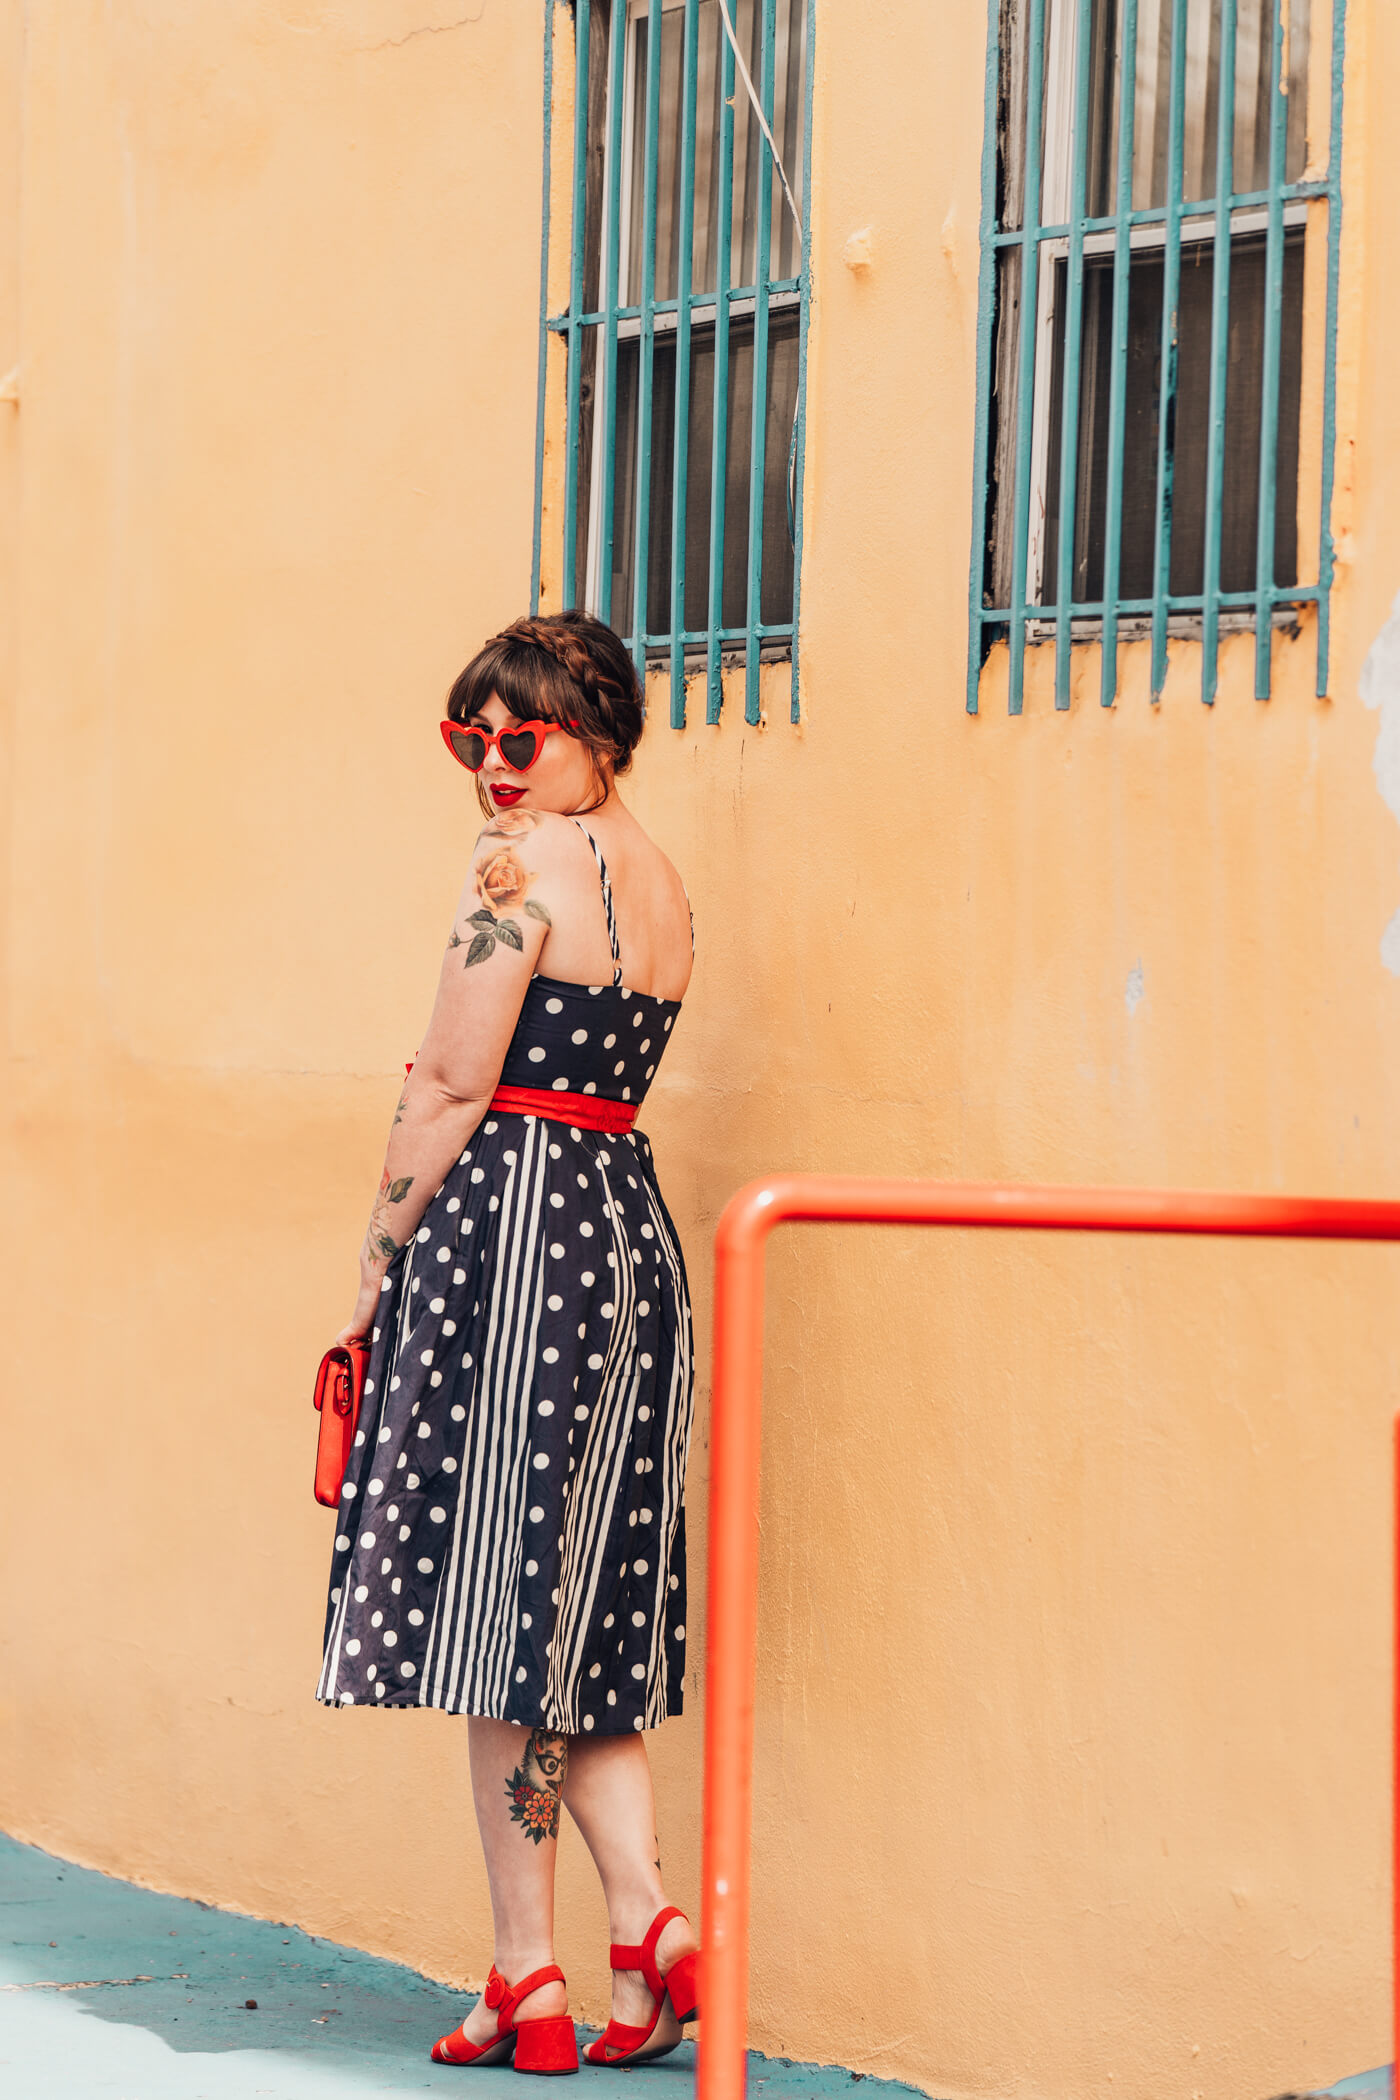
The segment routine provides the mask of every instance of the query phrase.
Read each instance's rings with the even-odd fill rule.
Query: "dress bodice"
[[[501,1085],[586,1094],[639,1105],[648,1091],[682,1004],[617,985],[589,986],[539,975],[532,978],[500,1075]]]
[[[611,883],[603,856],[592,834],[580,823],[598,869],[614,969],[612,985],[589,985],[537,975],[531,980],[500,1076],[501,1085],[586,1094],[641,1105],[681,1009],[681,1002],[624,987]]]

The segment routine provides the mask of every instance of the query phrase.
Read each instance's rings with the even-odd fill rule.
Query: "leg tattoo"
[[[522,1825],[524,1833],[537,1845],[547,1837],[557,1839],[561,1798],[567,1760],[567,1736],[539,1727],[531,1732],[522,1762],[506,1782],[511,1818]]]

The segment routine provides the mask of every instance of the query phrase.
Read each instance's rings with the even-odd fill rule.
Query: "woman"
[[[662,1890],[645,1732],[681,1709],[685,1626],[684,1482],[692,1399],[691,1317],[683,1259],[636,1116],[674,1027],[693,964],[689,906],[680,878],[616,791],[643,728],[642,697],[630,657],[607,626],[573,612],[515,622],[474,657],[451,690],[443,733],[454,755],[475,773],[485,824],[458,907],[427,1032],[398,1104],[362,1254],[359,1299],[340,1341],[372,1336],[362,1418],[344,1485],[318,1695],[325,1703],[435,1706],[467,1715],[473,1795],[491,1888],[495,1959],[486,1993],[433,2059],[558,2073],[579,2068],[563,1975],[553,1962],[553,1893],[560,1801],[574,1817],[603,1880],[613,1940],[613,2020],[588,2057],[617,2065],[667,2053],[695,2013],[696,1936]]]

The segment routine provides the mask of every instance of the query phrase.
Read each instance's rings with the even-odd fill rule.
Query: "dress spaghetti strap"
[[[620,989],[624,983],[611,883],[604,858],[594,836],[578,818],[573,818],[575,823],[587,840],[597,866],[605,910],[609,942],[614,965],[613,986]]]

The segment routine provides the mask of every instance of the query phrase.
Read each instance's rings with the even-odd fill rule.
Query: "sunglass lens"
[[[474,771],[479,771],[484,764],[487,746],[485,737],[477,730],[462,730],[451,733],[450,742],[453,753],[463,765]]]
[[[523,771],[532,766],[538,756],[543,737],[542,733],[532,726],[518,731],[501,733],[498,746],[506,763],[512,770]]]

